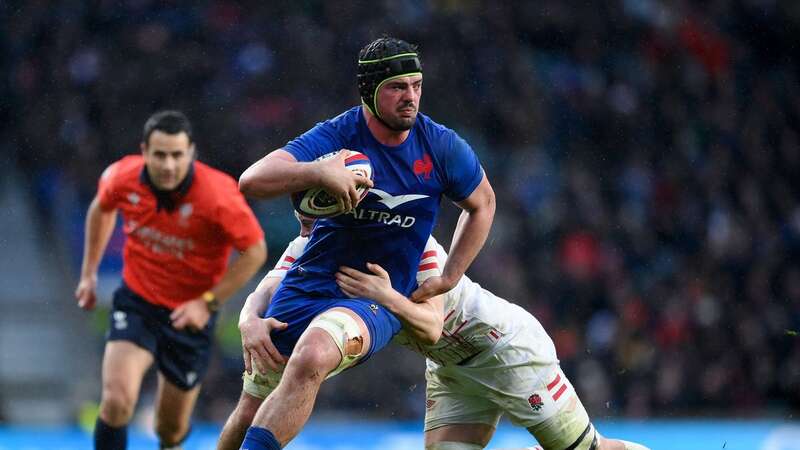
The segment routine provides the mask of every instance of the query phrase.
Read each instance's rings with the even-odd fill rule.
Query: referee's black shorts
[[[114,294],[107,341],[123,340],[131,342],[153,354],[158,370],[172,383],[184,390],[190,390],[203,378],[208,366],[213,338],[213,329],[218,315],[213,313],[205,328],[197,332],[186,330],[178,330],[172,327],[170,319],[171,310],[148,302],[131,290],[123,283]]]

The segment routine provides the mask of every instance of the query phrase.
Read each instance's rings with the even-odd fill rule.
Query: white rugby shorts
[[[427,390],[425,425],[426,431],[448,425],[480,423],[496,427],[502,414],[507,414],[513,424],[530,429],[539,442],[546,448],[567,448],[577,440],[590,426],[589,418],[572,385],[559,366],[552,343],[543,344],[541,340],[530,342],[531,335],[523,332],[493,354],[480,357],[464,366],[440,366],[430,363],[426,372]]]

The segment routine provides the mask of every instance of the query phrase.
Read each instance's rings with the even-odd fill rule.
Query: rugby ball
[[[345,208],[342,199],[329,193],[322,188],[316,187],[293,193],[291,197],[294,209],[301,214],[313,218],[328,218],[342,214]],[[344,162],[346,168],[371,180],[373,176],[372,168],[368,157],[364,154],[353,150],[343,149],[320,156],[317,160],[324,160],[334,157],[341,151],[348,152]],[[369,189],[367,185],[360,185],[356,187],[359,195],[359,201],[365,197]]]

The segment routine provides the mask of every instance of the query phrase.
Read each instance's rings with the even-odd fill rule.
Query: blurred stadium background
[[[420,44],[426,79],[421,111],[460,132],[478,153],[499,197],[492,236],[468,274],[494,292],[529,309],[554,337],[563,365],[602,432],[638,440],[656,449],[736,449],[793,450],[800,448],[800,182],[800,88],[797,51],[800,28],[800,3],[793,0],[718,0],[701,2],[649,0],[571,1],[383,0],[335,2],[312,0],[277,2],[106,0],[90,1],[0,1],[0,255],[0,449],[88,448],[99,394],[100,363],[109,294],[119,283],[121,233],[114,236],[102,269],[103,307],[89,315],[78,310],[72,297],[80,263],[84,215],[103,167],[137,149],[142,123],[153,110],[182,108],[194,122],[201,159],[236,176],[253,161],[319,121],[356,104],[355,57],[361,45],[384,33]],[[308,429],[289,449],[420,449],[424,398],[423,359],[392,347],[345,377],[326,383]],[[196,412],[197,429],[187,448],[207,449],[239,396],[242,365],[236,319],[245,291],[229,303],[219,327],[217,351]],[[271,264],[298,230],[287,200],[253,203],[268,237]],[[156,448],[147,431],[154,383],[151,378],[141,397],[132,448]],[[491,446],[533,445],[525,433],[503,426]],[[454,224],[455,210],[448,207],[436,235],[446,242]]]

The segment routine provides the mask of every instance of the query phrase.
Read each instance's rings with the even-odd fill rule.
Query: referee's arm
[[[175,308],[170,315],[172,326],[179,330],[187,329],[195,331],[205,327],[213,311],[218,310],[224,302],[250,279],[266,260],[266,246],[263,238],[243,251],[236,260],[230,265],[220,281],[209,290],[212,296],[210,301],[202,297],[187,301]],[[211,307],[212,301],[215,306]]]
[[[266,260],[267,254],[266,245],[263,238],[240,253],[239,257],[232,263],[220,281],[211,290],[221,303],[227,299],[248,282],[249,279],[256,273]]]
[[[85,237],[80,280],[74,295],[78,301],[78,306],[87,310],[93,309],[96,303],[97,271],[111,235],[116,224],[117,210],[113,209],[106,211],[101,208],[99,199],[96,195],[89,207],[85,223]]]

